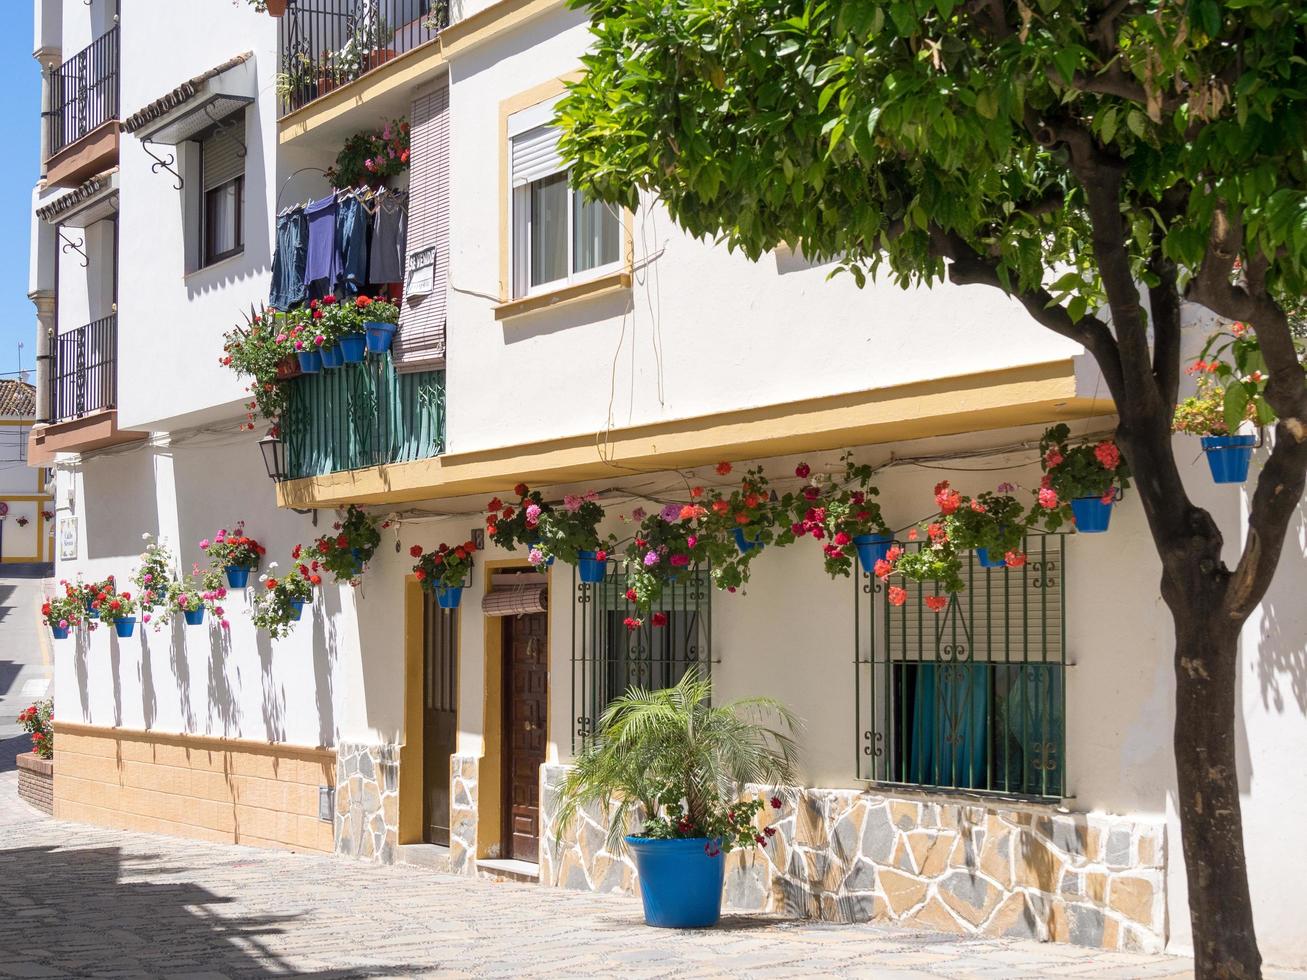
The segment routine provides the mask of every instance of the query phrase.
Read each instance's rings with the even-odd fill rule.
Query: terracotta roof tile
[[[254,56],[251,50],[229,60],[183,83],[174,89],[135,112],[124,121],[124,127],[130,134],[192,99],[204,83],[213,78],[246,62]]]
[[[36,392],[34,386],[23,381],[12,379],[0,379],[0,417],[15,417],[35,419],[36,413]]]

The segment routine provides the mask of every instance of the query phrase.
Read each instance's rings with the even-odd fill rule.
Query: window
[[[1019,569],[984,569],[974,557],[963,575],[967,586],[938,614],[927,609],[923,602],[931,587],[912,585],[905,605],[890,606],[877,580],[859,575],[856,670],[860,778],[882,783],[996,793],[1016,797],[1059,798],[1065,794],[1065,714],[1064,549],[1062,536],[1040,534],[1027,539],[1028,565]]]
[[[609,573],[602,584],[576,584],[576,618],[573,635],[573,751],[577,750],[593,732],[608,703],[634,685],[655,690],[674,686],[692,667],[707,675],[712,673],[710,587],[707,569],[696,569],[683,582],[667,586],[657,607],[667,618],[665,625],[653,626],[649,616],[637,630],[628,629],[625,621],[636,613],[626,599],[627,581],[616,562],[610,562]]]
[[[539,124],[552,115],[553,101],[514,114],[509,120],[512,185],[511,189],[513,294],[522,297],[601,275],[620,266],[622,222],[616,209],[586,197],[583,192],[569,188],[567,172],[557,151],[559,131],[551,125]]]
[[[202,192],[200,204],[200,224],[201,266],[207,266],[242,252],[244,243],[244,149],[232,133],[232,126],[238,126],[240,131],[244,131],[244,115],[243,111],[222,127],[211,130],[200,142],[200,177]]]

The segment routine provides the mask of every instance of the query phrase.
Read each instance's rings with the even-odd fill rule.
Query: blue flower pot
[[[742,527],[735,527],[733,530],[733,536],[739,550],[742,554],[746,554],[753,550],[762,548],[763,544],[756,540],[747,538]]]
[[[191,626],[203,625],[206,607],[202,606],[193,610],[184,610],[183,612],[186,625]]]
[[[1001,556],[996,559],[990,557],[988,549],[979,546],[975,551],[977,559],[981,566],[988,569],[1001,568],[1006,567],[1006,561],[1005,557]]]
[[[319,351],[303,351],[296,354],[302,374],[314,374],[322,372],[322,359]]]
[[[345,363],[360,363],[364,360],[366,349],[366,337],[363,332],[345,335],[341,337],[338,346]]]
[[[893,543],[893,536],[885,534],[869,534],[856,536],[853,540],[862,570],[868,574],[873,574],[876,561],[884,559]]]
[[[596,584],[605,580],[607,568],[607,562],[596,559],[596,550],[578,550],[577,570],[581,581],[588,584]]]
[[[300,621],[303,609],[307,602],[307,600],[293,599],[289,601],[292,608],[291,621]]]
[[[365,561],[363,557],[361,549],[355,548],[351,548],[351,554],[354,560],[354,575],[362,575],[364,569]]]
[[[716,925],[720,917],[724,876],[724,855],[718,842],[705,838],[661,839],[627,836],[625,840],[636,865],[647,926],[668,928],[707,928]]]
[[[1085,533],[1099,533],[1108,531],[1112,507],[1112,503],[1103,503],[1099,497],[1082,497],[1072,499],[1071,504],[1077,531]]]
[[[133,635],[136,619],[135,617],[123,617],[118,619],[114,623],[115,631],[117,636],[124,639],[129,638]]]
[[[323,345],[319,350],[323,367],[331,369],[338,368],[344,365],[344,356],[338,343],[334,345]]]
[[[247,587],[251,569],[247,567],[232,565],[228,565],[225,570],[229,588],[233,589],[243,589]]]
[[[54,639],[66,639],[69,635],[69,631],[67,628],[56,625],[52,625],[50,628]]]
[[[452,609],[460,606],[463,586],[435,586],[434,590],[438,606],[443,609]]]
[[[397,325],[378,321],[368,321],[364,323],[366,334],[366,345],[368,353],[383,354],[390,350]]]
[[[88,606],[86,611],[87,619],[99,619],[99,611],[95,609]]]
[[[1218,484],[1243,483],[1247,478],[1252,455],[1256,442],[1256,437],[1251,435],[1235,435],[1233,436],[1203,436],[1201,441],[1214,482]]]

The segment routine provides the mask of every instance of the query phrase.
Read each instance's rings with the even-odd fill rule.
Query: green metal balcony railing
[[[290,380],[290,398],[282,435],[286,443],[287,474],[292,479],[438,456],[445,450],[445,375],[443,371],[399,374],[389,354]]]

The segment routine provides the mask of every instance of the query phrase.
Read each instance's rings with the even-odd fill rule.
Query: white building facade
[[[620,538],[634,509],[654,510],[759,464],[781,491],[797,489],[796,465],[835,474],[845,451],[873,467],[888,525],[905,530],[933,511],[932,486],[945,478],[963,493],[1039,484],[1038,436],[1058,420],[1083,437],[1111,431],[1112,411],[1091,358],[986,287],[863,288],[788,250],[753,263],[681,232],[655,203],[618,216],[569,194],[548,121],[589,40],[584,16],[553,0],[509,0],[450,11],[422,0],[292,1],[281,18],[221,0],[162,6],[141,0],[36,0],[37,56],[50,68],[46,112],[63,103],[55,76],[112,36],[114,91],[46,136],[46,175],[34,194],[32,292],[44,345],[32,461],[55,467],[59,578],[130,577],[146,533],[169,543],[184,570],[203,558],[197,542],[240,520],[279,563],[355,504],[389,523],[358,585],[324,585],[288,639],[273,642],[249,622],[250,593],[234,589],[224,604],[230,627],[172,625],[121,640],[103,628],[56,642],[56,813],[68,818],[210,839],[323,850],[372,861],[435,860],[456,872],[522,875],[549,886],[631,891],[634,872],[587,819],[554,841],[553,789],[609,698],[630,683],[669,684],[690,668],[711,672],[716,698],[775,695],[802,717],[803,787],[777,816],[775,842],[728,865],[728,904],[838,920],[893,920],[970,934],[1019,934],[1110,948],[1187,951],[1191,946],[1175,796],[1171,627],[1142,510],[1127,493],[1105,534],[1050,535],[1029,542],[1025,569],[967,568],[968,587],[944,614],[889,605],[871,577],[828,578],[811,540],[759,554],[747,589],[732,594],[697,585],[667,600],[668,627],[626,631],[621,568],[600,587],[580,584],[569,565],[533,568],[522,551],[483,551],[458,610],[440,611],[413,575],[409,548],[465,541],[484,526],[485,502],[524,481],[551,500],[594,489]],[[329,193],[325,175],[347,138],[404,117],[412,127],[411,161],[390,189],[407,192],[406,286],[395,350],[365,364],[290,380],[285,479],[273,486],[245,417],[246,383],[220,364],[223,334],[269,297],[278,218]],[[1307,929],[1284,897],[1307,869],[1285,834],[1307,792],[1296,750],[1307,733],[1302,606],[1290,598],[1304,571],[1302,521],[1288,541],[1275,588],[1245,628],[1238,710],[1245,830],[1260,945],[1269,964],[1307,966]],[[1245,534],[1246,488],[1213,485],[1196,446],[1177,436],[1191,495],[1219,521],[1233,562]],[[916,707],[928,675],[960,662],[980,681],[979,720],[967,726]],[[968,773],[916,761],[911,739],[931,728],[967,743]],[[1215,324],[1195,313],[1188,334],[1195,350]],[[525,597],[510,616],[493,594]]]

